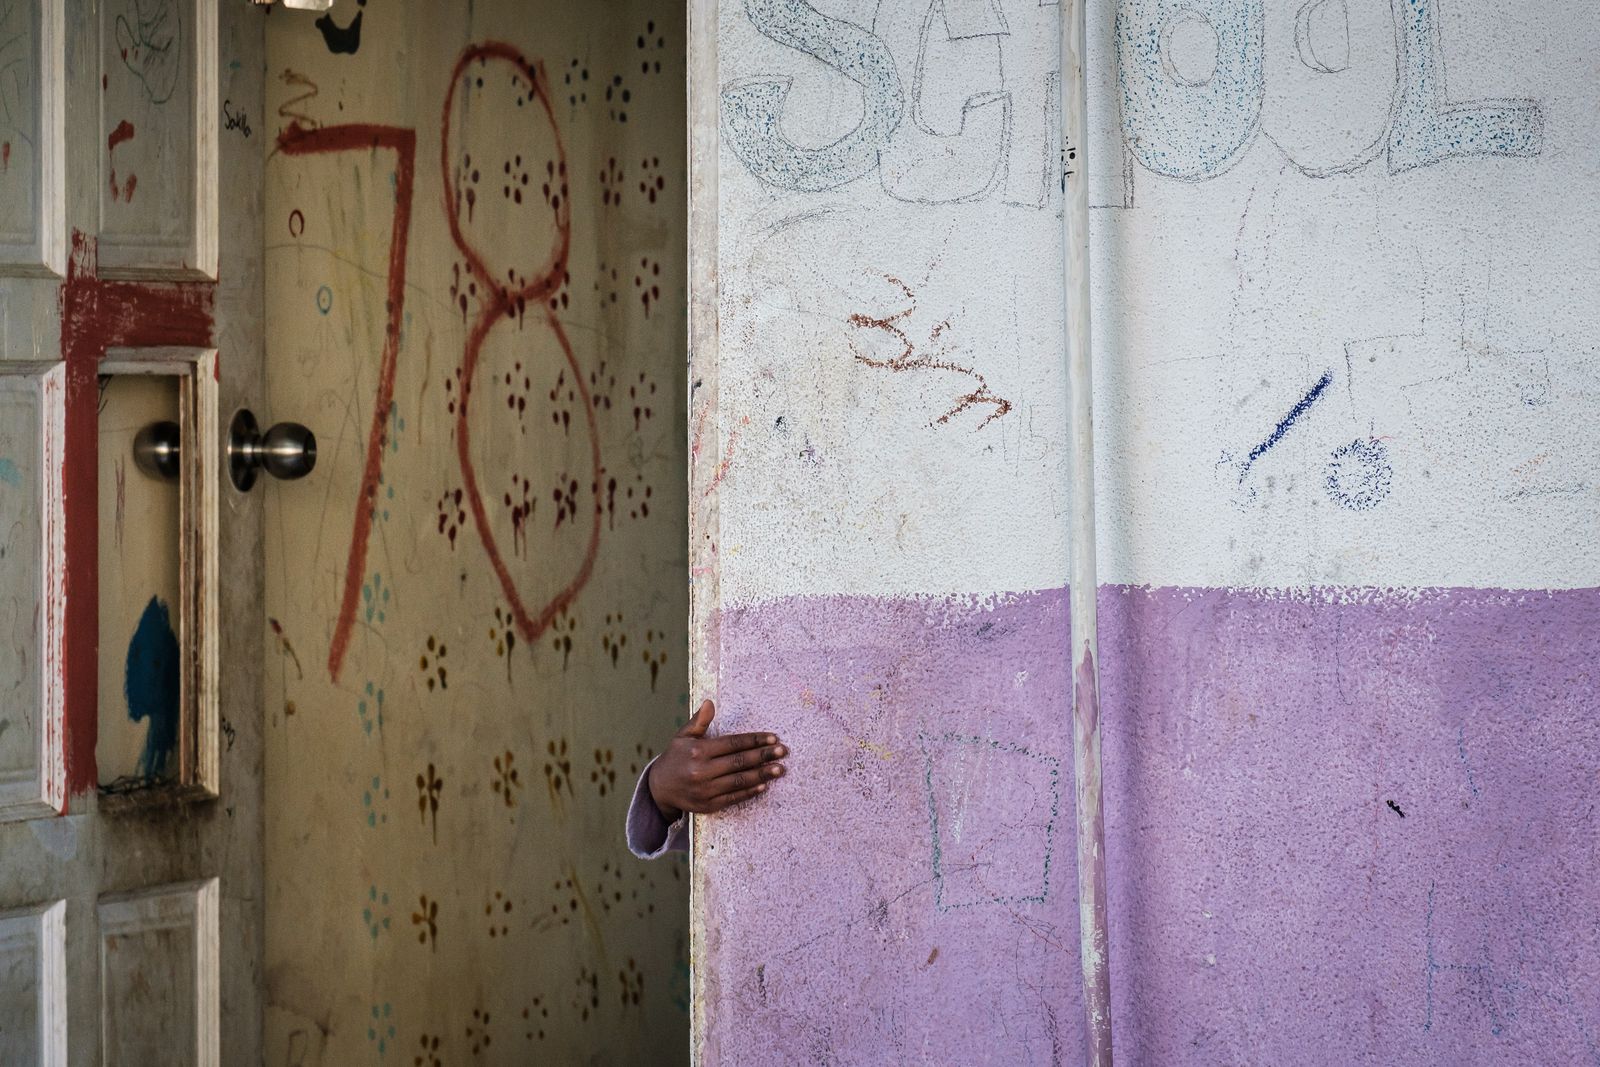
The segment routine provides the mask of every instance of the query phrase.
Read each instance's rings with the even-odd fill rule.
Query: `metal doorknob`
[[[315,435],[303,425],[288,422],[276,424],[262,434],[253,412],[242,408],[235,416],[231,426],[228,452],[230,476],[236,488],[243,492],[252,488],[261,470],[280,480],[294,480],[304,477],[314,469],[317,456]]]
[[[177,422],[163,421],[150,424],[142,428],[135,437],[133,451],[136,466],[148,476],[163,480],[176,480],[180,473],[181,430]]]

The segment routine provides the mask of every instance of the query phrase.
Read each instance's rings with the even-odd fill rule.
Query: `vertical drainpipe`
[[[1106,865],[1102,795],[1101,739],[1097,647],[1095,504],[1088,191],[1086,166],[1087,100],[1085,41],[1085,0],[1062,0],[1060,7],[1060,83],[1063,144],[1064,335],[1068,373],[1071,495],[1070,634],[1080,936],[1089,1067],[1112,1067],[1112,1049]]]

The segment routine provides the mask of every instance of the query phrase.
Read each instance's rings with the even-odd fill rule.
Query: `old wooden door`
[[[224,470],[227,426],[235,409],[261,403],[261,169],[262,13],[237,0],[0,0],[0,1063],[9,1065],[259,1063],[262,815],[260,800],[261,521],[258,500],[232,488]],[[173,437],[178,453],[144,470],[133,453],[141,431],[154,424]]]

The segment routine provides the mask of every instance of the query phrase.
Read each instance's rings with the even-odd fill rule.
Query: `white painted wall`
[[[1600,292],[1597,22],[1588,4],[1505,5],[1449,0],[1392,8],[1388,0],[1265,4],[1258,29],[1226,22],[1253,5],[1124,1],[1124,25],[1161,28],[1163,12],[1214,10],[1223,59],[1208,86],[1145,85],[1139,52],[1130,45],[1115,86],[1110,2],[1091,6],[1093,59],[1101,71],[1093,109],[1095,322],[1103,581],[1163,585],[1430,585],[1580,588],[1600,581],[1600,544],[1595,539]],[[747,167],[725,127],[721,157],[719,433],[731,456],[721,494],[720,580],[725,603],[800,592],[965,592],[1057,587],[1065,580],[1065,456],[1057,204],[1042,204],[1057,8],[1019,0],[938,4],[817,2],[820,14],[874,29],[892,55],[906,94],[905,116],[870,174],[822,191],[779,189]],[[761,33],[748,12],[794,4],[720,4],[720,84],[792,79],[778,130],[800,146],[824,146],[862,124],[864,94],[842,73]],[[984,426],[993,405],[979,405],[929,429],[975,381],[953,371],[890,372],[858,361],[898,356],[899,342],[850,316],[882,318],[913,307],[897,326],[923,355],[974,370],[1012,409]],[[1338,449],[1360,442],[1350,461],[1382,454],[1391,470],[1382,499],[1357,509],[1336,502],[1329,477],[1347,492],[1358,467],[1329,467]],[[1325,374],[1328,383],[1272,448],[1244,463]],[[1172,54],[1206,53],[1206,33],[1178,19]],[[1409,29],[1394,9],[1427,15]]]

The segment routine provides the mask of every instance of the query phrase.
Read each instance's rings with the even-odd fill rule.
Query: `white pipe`
[[[1112,1064],[1110,984],[1097,644],[1094,450],[1090,286],[1088,180],[1086,168],[1087,98],[1085,42],[1086,0],[1061,0],[1061,100],[1062,118],[1065,339],[1069,393],[1071,548],[1070,572],[1071,662],[1080,935],[1089,1066],[1108,1067]]]

